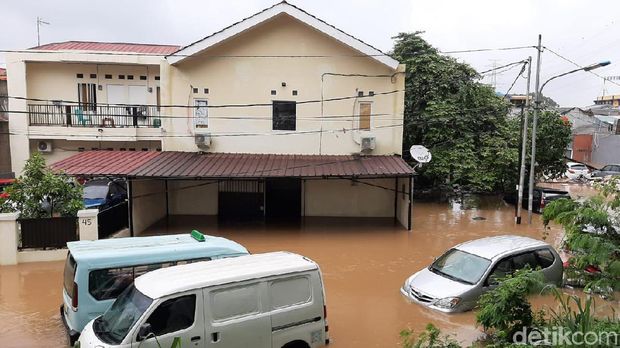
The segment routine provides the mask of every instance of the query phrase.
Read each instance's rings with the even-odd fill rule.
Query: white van
[[[189,347],[250,347],[305,348],[322,346],[329,343],[324,290],[319,266],[305,257],[287,252],[275,252],[175,266],[150,272],[136,278],[134,283],[119,296],[109,310],[86,325],[79,339],[79,347],[139,347],[143,348],[160,347],[164,348]]]

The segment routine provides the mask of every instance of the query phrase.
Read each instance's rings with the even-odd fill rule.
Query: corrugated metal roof
[[[413,169],[399,156],[388,156],[312,155],[241,154],[225,153],[170,152],[90,151],[77,154],[51,166],[55,170],[61,170],[71,175],[112,175],[136,177],[175,178],[251,178],[284,177],[382,177],[408,176],[413,174]]]
[[[178,50],[181,46],[171,45],[143,44],[129,43],[90,42],[85,41],[67,41],[65,42],[51,43],[31,48],[31,50],[43,50],[60,51],[64,50],[87,51],[116,52],[123,52],[149,54],[164,55],[170,54]]]
[[[50,167],[54,170],[61,171],[71,175],[106,175],[125,176],[129,173],[153,158],[159,155],[159,152],[142,151],[89,151],[82,152],[68,158],[55,163]]]

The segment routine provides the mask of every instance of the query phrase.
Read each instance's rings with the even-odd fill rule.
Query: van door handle
[[[195,337],[191,337],[191,342],[195,342],[200,340],[202,338],[199,336],[193,336]]]
[[[212,342],[215,343],[219,342],[220,339],[219,332],[214,332],[211,334],[212,338]]]

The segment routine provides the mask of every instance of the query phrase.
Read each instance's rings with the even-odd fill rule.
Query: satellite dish
[[[410,153],[413,159],[420,163],[429,163],[433,157],[428,149],[421,145],[413,145],[410,149]]]

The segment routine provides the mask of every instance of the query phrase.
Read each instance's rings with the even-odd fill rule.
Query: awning
[[[388,155],[374,156],[330,155],[295,155],[219,153],[130,151],[87,151],[75,155],[52,165],[52,169],[71,175],[98,176],[116,176],[150,178],[185,178],[189,179],[208,178],[261,178],[282,177],[305,178],[340,177],[374,178],[381,177],[404,177],[413,175],[413,170],[401,157]]]

